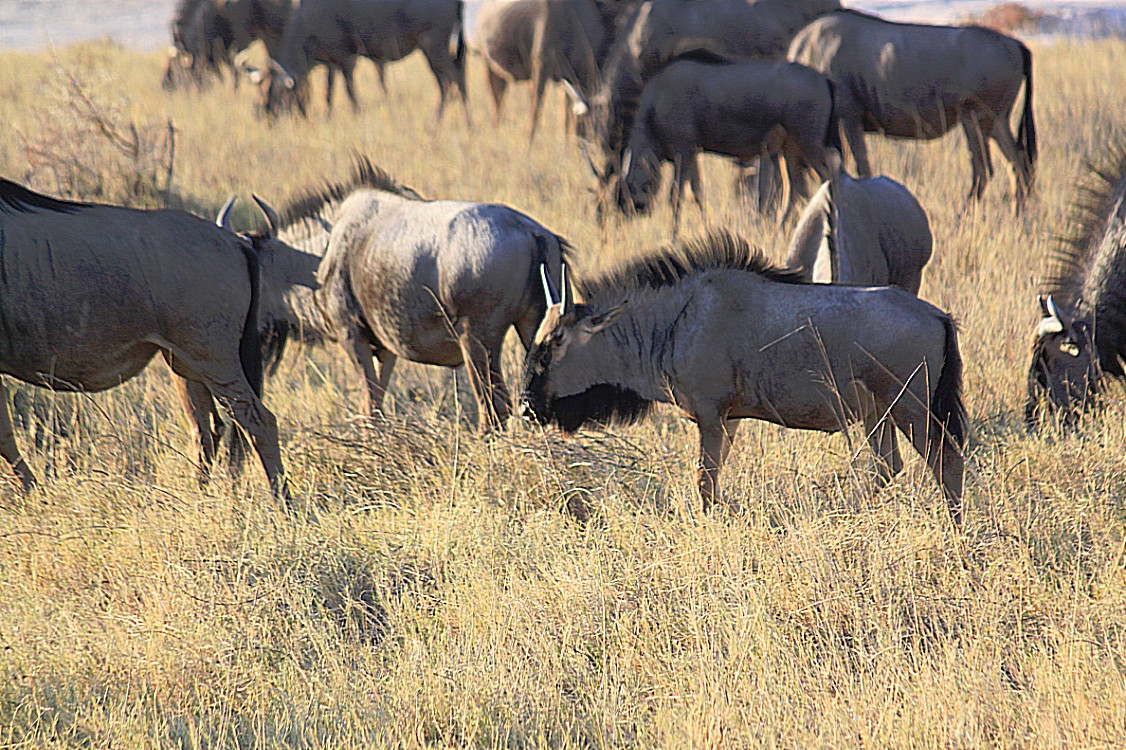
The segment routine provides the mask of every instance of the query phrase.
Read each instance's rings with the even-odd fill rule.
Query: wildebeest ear
[[[628,300],[624,300],[614,307],[602,313],[592,316],[582,322],[583,333],[588,336],[592,336],[603,330],[613,323],[621,314],[628,305]]]

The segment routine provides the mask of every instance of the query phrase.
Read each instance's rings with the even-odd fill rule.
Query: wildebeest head
[[[588,422],[604,422],[616,416],[631,421],[644,413],[648,403],[635,393],[606,382],[597,356],[588,349],[591,340],[611,325],[627,307],[624,301],[606,311],[598,312],[584,305],[569,305],[557,293],[545,270],[542,266],[541,273],[549,306],[527,355],[523,392],[524,416],[544,425],[554,422],[565,432],[573,432]]]
[[[1026,405],[1026,423],[1031,430],[1039,424],[1038,408],[1042,399],[1050,412],[1058,413],[1065,426],[1073,426],[1078,416],[1089,408],[1097,395],[1100,372],[1099,362],[1089,321],[1081,319],[1072,319],[1071,315],[1060,309],[1051,295],[1039,298],[1043,316],[1040,321],[1033,349],[1032,361],[1028,375],[1028,399]]]
[[[256,109],[261,115],[274,116],[291,111],[295,108],[303,115],[305,114],[305,87],[279,63],[271,58],[263,69],[249,64],[246,49],[236,57],[236,64],[251,81],[256,91]]]
[[[660,163],[655,153],[647,151],[637,156],[630,149],[626,149],[623,155],[620,171],[621,175],[621,185],[617,192],[617,203],[619,210],[627,215],[647,213],[651,209],[660,185]]]
[[[307,343],[321,343],[325,326],[314,294],[320,285],[316,275],[322,258],[293,247],[278,236],[282,223],[278,212],[255,194],[254,199],[267,220],[267,231],[239,234],[242,238],[253,246],[259,262],[260,276],[259,322],[263,348],[263,358],[268,371],[272,372],[277,366],[290,338],[295,335]],[[231,225],[230,214],[236,199],[233,195],[219,212],[216,224],[229,231],[237,233]]]

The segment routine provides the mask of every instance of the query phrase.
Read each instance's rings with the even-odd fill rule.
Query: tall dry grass
[[[336,350],[287,358],[267,397],[281,422],[284,455],[294,490],[321,508],[320,526],[292,519],[269,497],[260,474],[197,489],[190,442],[161,365],[112,393],[40,401],[44,424],[19,436],[45,487],[24,499],[9,480],[0,491],[0,745],[108,747],[1110,747],[1126,745],[1126,413],[1118,400],[1075,435],[1028,436],[1021,427],[1022,391],[1038,275],[1084,166],[1122,138],[1126,91],[1126,45],[1111,42],[1036,47],[1036,105],[1042,152],[1037,195],[1025,216],[1013,218],[1004,162],[980,207],[963,212],[970,164],[960,134],[929,144],[872,141],[875,165],[913,189],[931,215],[937,248],[921,292],[960,318],[971,424],[964,533],[951,529],[938,491],[913,455],[904,476],[879,494],[869,492],[856,436],[822,436],[747,422],[724,475],[726,491],[742,499],[743,518],[692,516],[694,429],[669,410],[637,427],[568,440],[518,427],[490,442],[475,434],[466,415],[467,391],[449,372],[407,365],[398,370],[390,403],[395,429],[373,432],[357,419],[358,385]],[[353,116],[340,96],[335,114],[268,124],[253,118],[248,87],[169,95],[159,89],[159,60],[100,44],[47,53],[0,55],[0,92],[7,126],[0,136],[0,173],[55,193],[68,188],[29,160],[27,145],[74,121],[72,72],[90,101],[117,127],[150,138],[152,160],[127,160],[97,133],[72,139],[66,157],[103,179],[105,199],[181,205],[211,215],[231,191],[275,201],[345,171],[358,150],[426,195],[509,202],[572,240],[587,271],[667,240],[669,213],[597,230],[582,157],[562,133],[557,102],[534,150],[525,148],[527,97],[513,90],[504,122],[493,126],[478,63],[471,76],[475,129],[468,130],[455,107],[439,129],[430,122],[437,90],[418,59],[389,69],[391,96],[380,98],[371,68],[362,68],[363,112]],[[786,234],[737,203],[728,165],[710,161],[706,174],[712,224],[731,227],[780,256]],[[160,184],[160,134],[170,119],[176,131],[172,183]],[[137,174],[152,176],[156,191],[133,191]],[[689,209],[683,233],[699,231],[699,217]],[[235,223],[256,222],[246,200]],[[514,379],[520,356],[512,344],[507,363]]]

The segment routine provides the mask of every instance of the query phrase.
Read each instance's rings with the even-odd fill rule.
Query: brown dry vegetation
[[[109,395],[48,398],[46,412],[80,413],[80,423],[37,447],[29,430],[19,435],[36,471],[54,474],[41,491],[22,499],[5,468],[0,496],[0,745],[14,747],[1037,747],[1106,747],[1126,745],[1126,420],[1118,401],[1075,436],[1028,437],[1020,421],[1037,277],[1084,166],[1124,135],[1126,44],[1036,47],[1036,104],[1041,146],[1038,193],[1025,217],[1013,218],[1004,162],[980,209],[962,212],[970,165],[960,134],[932,144],[873,142],[874,165],[911,186],[931,215],[937,245],[921,294],[959,317],[971,424],[964,533],[952,530],[937,490],[913,455],[904,476],[878,495],[868,491],[859,440],[746,423],[723,479],[747,511],[744,517],[692,517],[694,429],[669,410],[634,428],[564,440],[519,426],[492,442],[475,435],[461,411],[469,400],[448,372],[403,365],[389,401],[396,429],[374,433],[357,421],[358,387],[337,351],[290,356],[270,389],[293,489],[322,510],[319,526],[292,519],[268,495],[260,472],[201,491],[195,485],[189,438],[161,365]],[[60,63],[123,134],[134,126],[153,158],[122,161],[121,149],[91,131],[56,150],[101,176],[105,198],[163,201],[161,137],[170,118],[177,129],[171,201],[211,215],[232,191],[244,197],[235,222],[257,221],[247,206],[251,190],[275,202],[325,177],[343,175],[357,150],[426,195],[508,202],[572,239],[587,270],[661,243],[669,235],[669,212],[598,233],[583,160],[561,132],[557,101],[534,151],[526,151],[524,93],[515,91],[504,123],[493,128],[478,60],[471,73],[475,131],[452,110],[440,131],[431,126],[435,86],[418,58],[389,69],[390,100],[379,97],[371,67],[361,67],[364,111],[282,121],[271,127],[253,118],[248,87],[169,95],[160,90],[158,58],[93,44],[46,55],[0,54],[0,91],[7,126],[0,138],[0,174],[59,191],[50,170],[30,169],[28,148],[76,113]],[[716,161],[706,171],[713,223],[743,232],[778,258],[786,238],[771,224],[749,215],[732,195],[729,167]],[[699,216],[689,210],[684,235],[699,230]],[[511,341],[508,368],[514,377],[520,356]]]

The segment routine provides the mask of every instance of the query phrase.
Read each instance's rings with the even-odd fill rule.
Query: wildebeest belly
[[[452,367],[461,366],[463,359],[454,328],[456,322],[428,288],[410,290],[404,289],[402,294],[390,295],[383,299],[360,299],[368,324],[379,344],[399,357],[420,363]]]
[[[159,350],[155,344],[145,341],[136,341],[114,348],[104,349],[99,341],[87,346],[58,348],[46,343],[38,347],[32,342],[17,343],[10,341],[0,342],[0,372],[30,383],[62,391],[100,391],[115,387],[139,373]]]

